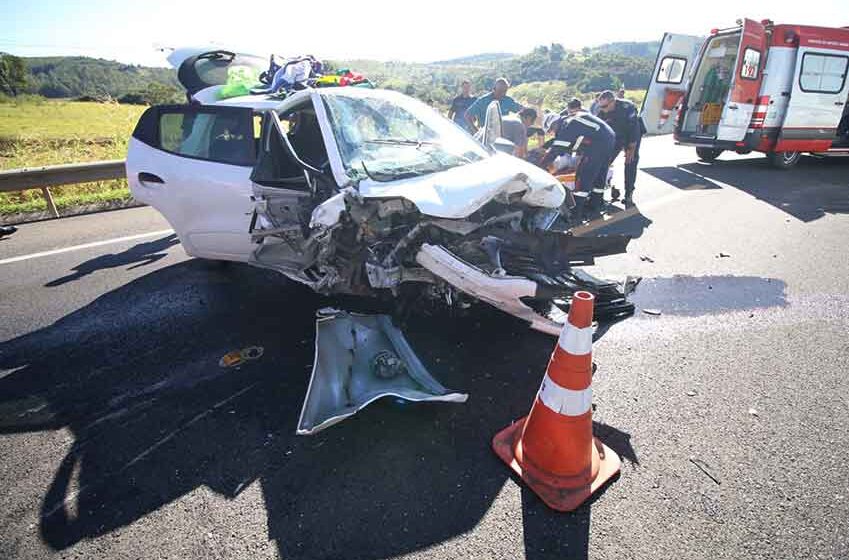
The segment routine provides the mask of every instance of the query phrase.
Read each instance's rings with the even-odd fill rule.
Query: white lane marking
[[[33,253],[4,259],[0,260],[0,265],[9,264],[41,257],[49,256],[91,248],[141,239],[148,237],[171,234],[175,231],[171,229],[168,229],[151,232],[99,241],[57,249]]]

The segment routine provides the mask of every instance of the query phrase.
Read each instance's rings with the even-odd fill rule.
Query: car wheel
[[[702,147],[697,147],[696,150],[698,156],[701,161],[708,162],[714,162],[723,151],[722,149]]]
[[[797,151],[786,151],[782,152],[771,152],[766,155],[773,167],[784,170],[794,167],[800,159],[801,153]]]

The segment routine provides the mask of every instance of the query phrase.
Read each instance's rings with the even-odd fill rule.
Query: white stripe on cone
[[[573,390],[562,387],[552,380],[546,372],[546,374],[539,389],[538,396],[539,400],[548,408],[559,414],[569,416],[580,416],[591,410],[592,400],[592,388],[589,387],[583,390]]]
[[[566,352],[573,355],[584,355],[590,353],[592,349],[592,339],[593,331],[592,326],[581,328],[576,327],[570,323],[567,323],[561,332],[558,342],[559,346]]]

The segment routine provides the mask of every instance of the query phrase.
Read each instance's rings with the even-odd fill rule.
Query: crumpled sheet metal
[[[468,399],[467,394],[450,391],[431,376],[411,348],[399,329],[393,326],[387,315],[363,315],[334,310],[320,310],[316,323],[316,349],[313,370],[297,429],[297,435],[311,435],[348,418],[381,397],[392,396],[415,402],[431,401],[463,403]]]

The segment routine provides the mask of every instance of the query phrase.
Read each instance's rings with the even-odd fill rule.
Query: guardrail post
[[[60,216],[58,210],[56,206],[49,188],[48,187],[44,187],[41,189],[46,202],[47,208],[54,218],[59,218]]]

